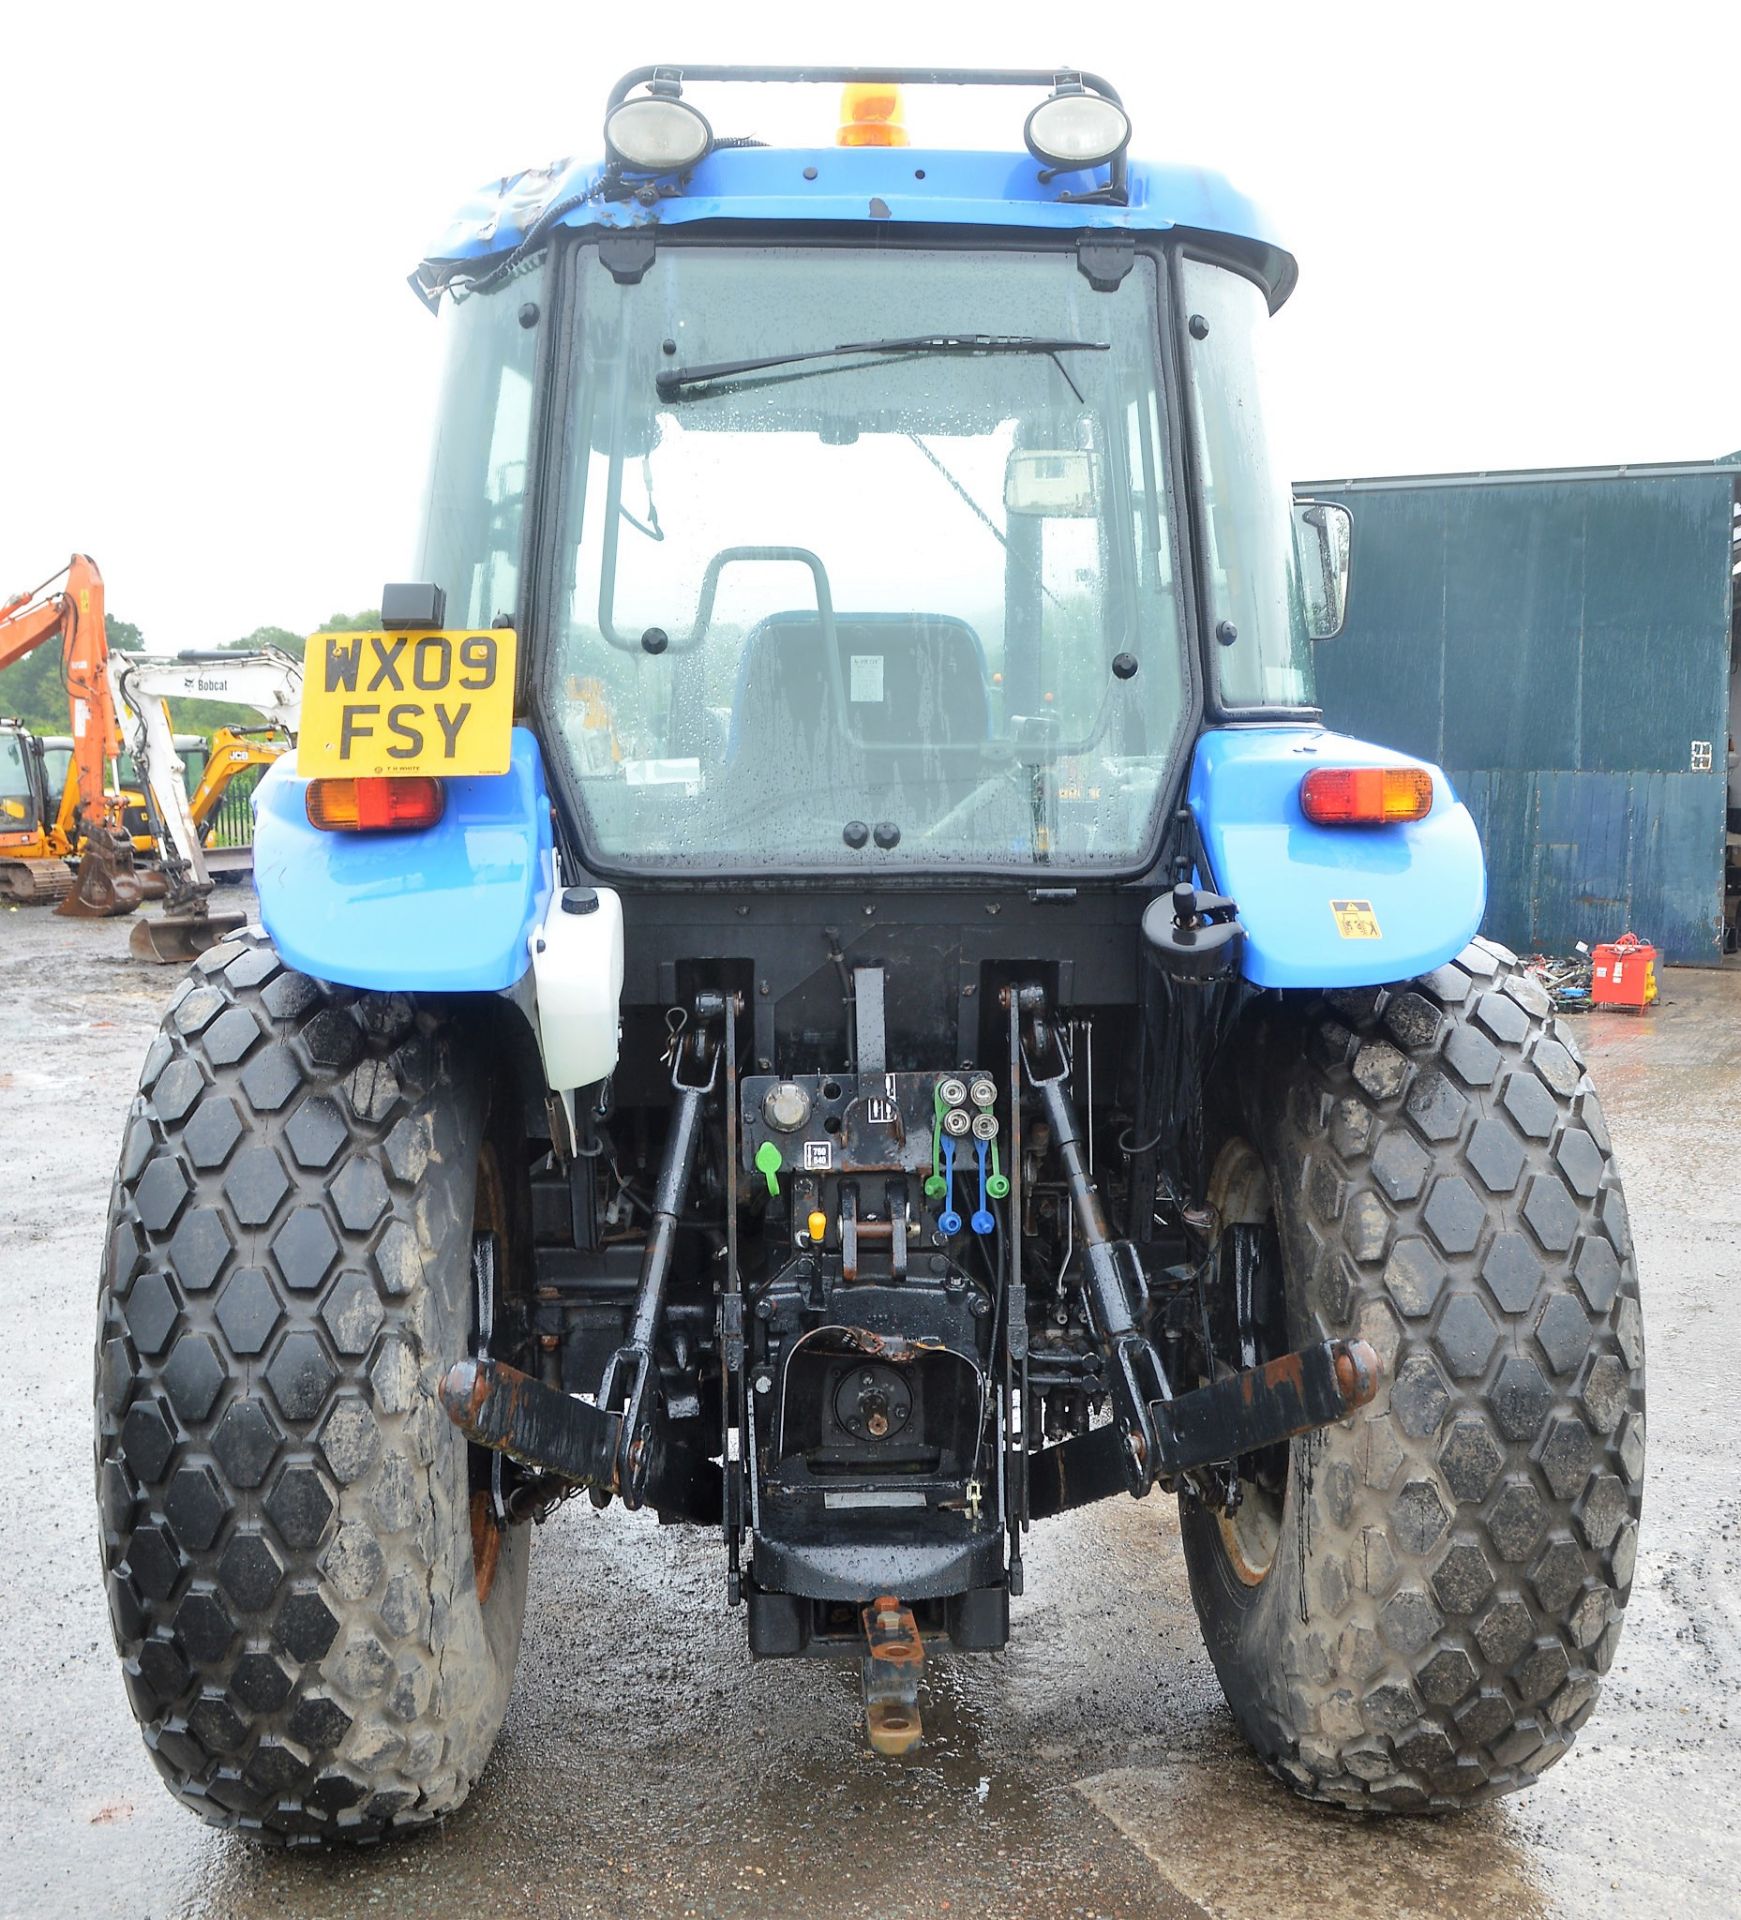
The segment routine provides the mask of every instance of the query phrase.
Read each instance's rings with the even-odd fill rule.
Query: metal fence
[[[260,766],[242,769],[227,785],[214,814],[210,817],[204,837],[206,846],[219,849],[235,849],[251,847],[254,834],[252,795],[266,769]]]

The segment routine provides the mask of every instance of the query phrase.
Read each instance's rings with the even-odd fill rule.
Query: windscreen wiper
[[[1039,354],[1051,357],[1067,351],[1110,351],[1110,343],[1009,335],[938,334],[843,344],[761,357],[660,370],[655,381],[661,397],[673,397],[689,386],[812,361],[854,355],[955,354],[970,356],[1005,354]]]

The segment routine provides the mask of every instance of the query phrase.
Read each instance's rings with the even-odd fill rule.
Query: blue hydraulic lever
[[[953,1185],[955,1166],[955,1139],[946,1134],[942,1139],[944,1174],[944,1209],[938,1216],[938,1229],[946,1236],[953,1236],[960,1232],[962,1225],[961,1217],[955,1209],[953,1194]]]
[[[984,1236],[994,1232],[995,1222],[987,1203],[987,1143],[984,1139],[975,1137],[975,1143],[977,1161],[979,1202],[978,1207],[971,1217],[971,1226],[974,1234]]]

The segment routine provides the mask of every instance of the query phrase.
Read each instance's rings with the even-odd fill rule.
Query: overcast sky
[[[603,96],[619,71],[652,60],[1085,64],[1115,80],[1131,107],[1138,153],[1217,166],[1273,210],[1301,264],[1300,288],[1277,322],[1295,470],[1301,477],[1706,458],[1741,447],[1741,271],[1733,235],[1741,10],[1729,0],[1643,6],[1320,4],[954,7],[927,4],[704,6],[685,0],[613,15],[582,0],[497,6],[305,1],[286,7],[70,4],[0,9],[0,207],[9,261],[0,316],[0,592],[32,585],[77,547],[99,559],[113,612],[140,623],[154,647],[212,644],[269,623],[309,630],[329,613],[368,605],[411,565],[441,334],[404,279],[458,201],[486,179],[561,155],[596,151]],[[914,145],[1020,144],[1020,108],[927,90],[908,99]],[[821,92],[760,110],[753,131],[802,145],[831,139],[836,100]]]

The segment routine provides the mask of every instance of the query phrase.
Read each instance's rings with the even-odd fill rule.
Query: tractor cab
[[[1253,211],[1211,180],[1136,167],[1119,151],[1076,160],[927,152],[906,146],[900,90],[860,87],[845,104],[841,146],[794,154],[713,141],[676,80],[652,76],[612,108],[613,139],[652,142],[647,127],[686,127],[700,151],[651,191],[621,151],[597,181],[545,180],[543,210],[518,205],[523,179],[420,280],[451,295],[451,355],[419,573],[444,588],[454,623],[486,628],[536,603],[521,670],[546,757],[597,868],[629,875],[831,874],[885,884],[927,874],[1127,876],[1150,868],[1203,711],[1297,715],[1311,711],[1310,638],[1287,481],[1268,449],[1262,391],[1266,323],[1295,272]],[[1064,77],[1028,124],[1030,140],[1123,142],[1129,125],[1110,88]],[[549,231],[538,264],[502,255],[508,207],[523,228]],[[560,367],[559,427],[534,396]],[[467,256],[489,228],[487,266]]]

